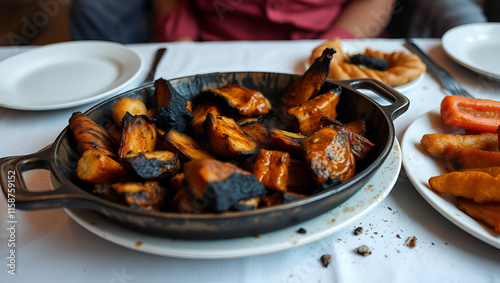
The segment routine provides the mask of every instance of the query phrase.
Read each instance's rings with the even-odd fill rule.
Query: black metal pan
[[[322,89],[342,88],[342,94],[337,108],[339,121],[352,121],[365,118],[367,129],[367,137],[376,145],[355,177],[340,185],[300,200],[277,206],[242,212],[227,212],[219,214],[186,214],[166,212],[149,212],[131,208],[105,200],[90,193],[87,186],[76,177],[76,166],[80,155],[70,129],[66,127],[51,146],[31,155],[4,158],[0,160],[0,183],[7,197],[9,186],[9,171],[16,171],[17,177],[11,187],[15,185],[16,209],[33,210],[56,208],[82,208],[94,210],[123,226],[146,233],[181,239],[222,239],[257,235],[276,230],[302,222],[329,211],[354,195],[375,174],[390,152],[395,138],[393,121],[409,108],[409,100],[393,89],[377,81],[369,79],[346,81],[327,81]],[[286,88],[301,76],[288,74],[253,72],[238,72],[234,73],[214,73],[187,77],[171,80],[172,86],[189,99],[206,89],[219,87],[231,83],[238,83],[248,88],[259,90],[271,100],[277,100]],[[100,124],[110,120],[113,104],[122,97],[138,98],[151,105],[154,88],[151,84],[121,94],[107,100],[92,108],[85,113],[92,119]],[[33,169],[49,169],[54,184],[52,190],[41,192],[31,192],[24,183],[22,173]],[[368,89],[390,102],[388,105],[380,105],[358,91],[360,89]]]

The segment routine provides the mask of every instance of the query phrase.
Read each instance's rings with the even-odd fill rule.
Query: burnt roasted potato
[[[90,149],[94,149],[98,150],[103,153],[110,156],[116,156],[116,152],[118,145],[114,141],[113,137],[102,127],[97,124],[84,114],[80,112],[74,112],[69,120],[69,126],[72,131],[76,141],[79,148],[84,152]]]
[[[194,109],[193,114],[193,118],[189,123],[190,128],[192,132],[196,135],[200,135],[204,134],[203,122],[204,122],[208,113],[211,113],[217,116],[223,115],[222,114],[222,112],[215,104],[211,103],[203,103],[195,106]]]
[[[301,142],[303,148],[304,158],[312,175],[313,179],[318,186],[325,184],[334,184],[339,183],[336,179],[344,182],[352,178],[355,173],[355,158],[347,138],[328,126],[317,131]]]
[[[209,141],[211,151],[216,155],[222,158],[229,159],[243,159],[249,157],[258,153],[259,148],[257,143],[237,125],[233,119],[222,116],[216,116],[210,113],[206,117],[204,124],[205,131]]]
[[[82,180],[95,184],[103,184],[129,180],[131,179],[128,173],[121,164],[109,156],[96,149],[89,149],[83,153],[82,157],[79,160],[77,166],[77,176]]]
[[[203,96],[213,97],[215,101],[220,101],[223,106],[231,112],[246,116],[254,116],[268,113],[270,109],[270,103],[261,92],[255,90],[251,90],[237,84],[229,84],[229,85],[216,89],[211,89],[203,93]]]
[[[193,139],[187,135],[172,129],[163,135],[163,139],[166,141],[165,146],[171,151],[175,152],[179,157],[182,162],[186,162],[190,160],[211,158],[215,158],[213,155],[201,146]]]
[[[181,132],[185,131],[187,124],[193,119],[193,113],[188,108],[188,103],[187,99],[175,90],[167,80],[161,78],[154,81],[155,89],[154,98],[159,112],[155,116],[156,122],[159,127],[167,130],[174,129]]]
[[[241,131],[242,130],[247,134],[262,148],[263,148],[267,147],[270,142],[269,130],[264,124],[257,122],[254,122],[250,123],[245,123],[241,125],[240,124]]]
[[[263,184],[266,188],[266,189],[278,191],[287,191],[288,174],[289,176],[288,170],[290,161],[290,157],[289,153],[280,151],[274,151],[261,149],[257,155],[253,169],[253,173],[259,182]]]
[[[287,113],[288,113],[287,117],[291,126],[294,130],[303,134],[307,135],[315,131],[319,128],[319,123],[323,116],[333,120],[337,119],[337,114],[336,107],[339,101],[340,95],[336,90],[331,90],[323,94],[319,95],[312,99],[296,107],[290,108]]]
[[[124,125],[121,143],[118,153],[120,158],[128,154],[147,152],[156,150],[157,137],[156,124],[145,115],[139,115],[133,116],[127,112],[123,119]]]
[[[186,178],[188,190],[195,198],[203,203],[203,209],[218,212],[223,212],[238,204],[239,201],[263,195],[267,192],[265,188],[250,172],[241,169],[232,163],[219,161],[214,159],[203,159],[199,160],[193,160],[184,164],[184,173]]]
[[[172,176],[180,170],[181,164],[176,154],[169,151],[153,151],[151,152],[128,154],[122,157],[121,161],[134,171],[136,175],[143,179],[152,180],[167,178]]]
[[[289,87],[281,97],[281,110],[284,115],[286,115],[288,109],[298,106],[308,101],[312,97],[318,93],[330,71],[330,64],[333,55],[336,51],[331,48],[326,48],[320,57],[316,58],[315,60],[308,70],[296,81]]]
[[[127,112],[134,116],[137,115],[147,115],[148,110],[146,106],[142,101],[137,99],[133,99],[125,97],[120,99],[113,105],[112,114],[113,120],[115,125],[119,128],[123,128],[123,124],[122,120]]]
[[[126,183],[115,183],[110,186],[117,194],[123,198],[123,202],[127,204],[132,207],[150,211],[153,210],[162,210],[167,196],[167,190],[160,186],[159,182],[155,181],[147,181],[143,183],[128,182]]]
[[[290,153],[294,157],[302,156],[302,149],[301,142],[306,136],[292,132],[287,131],[278,129],[274,129],[269,132],[270,140],[268,147],[271,149],[284,151]]]

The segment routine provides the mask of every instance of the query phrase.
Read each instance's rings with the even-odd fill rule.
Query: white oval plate
[[[498,79],[500,79],[500,58],[499,54],[500,48],[500,23],[476,23],[472,24],[468,24],[455,27],[449,30],[443,35],[442,40],[443,48],[448,56],[461,65],[483,75]]]
[[[218,259],[244,257],[270,253],[300,246],[326,237],[346,228],[367,214],[386,198],[392,189],[398,178],[401,167],[401,152],[399,144],[396,139],[393,148],[387,159],[373,177],[361,190],[348,200],[336,208],[324,214],[300,224],[277,231],[264,234],[257,237],[248,237],[225,240],[218,240],[196,241],[173,239],[144,234],[124,228],[112,222],[106,218],[90,210],[74,209],[65,209],[69,216],[82,226],[96,235],[113,243],[135,250],[147,253],[178,258],[201,259]],[[299,228],[305,229],[307,233],[303,234],[296,233]]]
[[[446,218],[463,230],[477,238],[497,248],[500,248],[500,235],[495,233],[493,229],[486,225],[476,221],[457,208],[455,197],[433,191],[428,184],[429,177],[440,175],[447,172],[445,165],[445,160],[443,156],[434,156],[428,153],[419,142],[424,134],[433,133],[463,134],[464,130],[455,127],[451,127],[443,124],[441,118],[439,109],[435,109],[421,116],[410,125],[404,134],[401,145],[403,157],[403,165],[407,175],[417,190],[427,202]]]
[[[0,106],[13,109],[26,110],[50,110],[66,108],[93,102],[107,97],[118,92],[138,76],[143,66],[142,60],[139,55],[122,44],[99,41],[74,41],[47,45],[10,57],[0,63]]]

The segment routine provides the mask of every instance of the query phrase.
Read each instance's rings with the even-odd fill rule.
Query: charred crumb
[[[395,236],[399,239],[401,239],[401,236],[398,234]]]
[[[406,241],[406,245],[410,248],[412,248],[416,247],[417,239],[415,236],[411,236],[409,237],[408,237]]]
[[[357,227],[353,232],[353,234],[357,236],[363,233],[363,227]]]
[[[323,267],[327,268],[332,261],[332,256],[329,254],[326,254],[322,255],[320,259],[321,263],[323,266]]]
[[[306,229],[302,228],[300,228],[295,232],[301,234],[306,234],[307,233]]]
[[[368,246],[364,245],[363,245],[359,247],[354,250],[354,252],[362,256],[367,256],[371,254],[372,252]]]

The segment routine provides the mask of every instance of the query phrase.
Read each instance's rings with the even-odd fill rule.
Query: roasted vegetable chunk
[[[141,100],[124,97],[118,100],[113,106],[112,115],[114,123],[120,130],[123,126],[122,120],[127,112],[134,116],[137,115],[147,115],[148,110],[145,104]]]
[[[250,172],[242,170],[232,163],[223,162],[213,159],[204,159],[200,160],[194,160],[187,162],[184,166],[184,171],[187,182],[187,186],[192,195],[197,199],[204,202],[203,208],[212,211],[219,212],[223,212],[236,205],[242,200],[264,195],[266,191],[264,187]]]
[[[257,153],[259,148],[257,143],[237,125],[233,119],[222,116],[214,116],[213,114],[209,113],[204,123],[205,131],[208,137],[211,151],[216,155],[222,158],[231,159],[242,159],[253,155]]]
[[[324,82],[330,71],[330,64],[333,55],[336,51],[331,48],[326,48],[320,57],[316,58],[314,62],[306,72],[285,91],[281,98],[281,112],[286,115],[287,110],[291,108],[296,107],[307,101],[312,97],[317,94]]]
[[[201,206],[203,203],[199,203],[191,194],[186,188],[183,188],[176,193],[172,200],[173,209],[178,212],[187,213],[198,214],[203,212],[203,210]]]
[[[299,134],[283,130],[278,129],[274,129],[269,132],[270,139],[269,146],[270,150],[271,149],[283,151],[290,153],[292,156],[297,157],[302,155],[302,149],[301,142],[306,136]]]
[[[234,210],[237,211],[247,211],[255,209],[257,209],[259,205],[260,201],[260,197],[253,197],[253,198],[241,200],[235,205],[233,207]]]
[[[100,184],[111,183],[119,181],[125,181],[131,179],[128,173],[122,165],[109,156],[96,149],[89,149],[83,153],[82,157],[79,160],[77,166],[77,176],[82,180],[96,184]]]
[[[296,107],[290,108],[287,116],[291,125],[294,130],[303,134],[307,135],[315,131],[319,128],[319,122],[322,117],[326,117],[335,121],[337,114],[336,107],[339,101],[340,95],[334,90],[327,91],[328,92],[318,96]]]
[[[230,84],[218,89],[210,89],[202,94],[206,96],[211,96],[223,102],[226,107],[244,116],[251,116],[265,114],[269,112],[268,103],[266,99],[262,93],[258,91],[248,89],[237,84]]]
[[[195,106],[193,113],[193,118],[189,123],[192,132],[197,135],[201,135],[204,134],[203,122],[204,122],[208,113],[211,113],[217,116],[223,115],[222,114],[222,113],[215,104],[209,103],[202,103],[204,104],[199,104]]]
[[[287,187],[287,191],[291,191],[303,193],[311,193],[315,186],[314,180],[313,180],[308,168],[308,165],[304,162],[293,159],[291,159],[289,163],[288,172]]]
[[[257,122],[253,122],[251,123],[246,123],[242,125],[240,125],[240,128],[246,133],[255,141],[256,141],[259,146],[265,148],[270,142],[269,130],[268,129],[264,124]]]
[[[123,119],[124,125],[121,143],[118,153],[120,158],[128,154],[139,153],[153,151],[156,149],[157,135],[155,123],[146,116],[144,115],[139,115],[133,116],[127,112]]]
[[[158,112],[155,116],[158,127],[165,129],[165,130],[174,129],[181,132],[185,131],[188,122],[192,120],[194,114],[187,108],[188,104],[187,100],[171,86],[169,82],[161,78],[154,81],[155,89],[154,97],[158,108]]]
[[[320,124],[319,126],[328,124],[328,127],[332,128],[347,138],[351,145],[351,148],[356,159],[360,160],[364,159],[367,154],[371,151],[375,144],[370,141],[361,135],[351,130],[343,125],[343,124],[336,120],[331,120],[326,117],[322,117]]]
[[[174,175],[179,170],[181,165],[179,160],[176,154],[172,152],[168,151],[155,151],[151,152],[130,154],[125,155],[121,161],[129,165],[138,176],[144,179],[153,180],[157,179],[166,178]]]
[[[112,137],[108,134],[106,130],[97,124],[84,114],[80,112],[74,112],[69,120],[69,125],[72,131],[78,146],[83,152],[90,149],[94,149],[98,150],[107,155],[112,156],[116,156],[116,150],[118,146],[114,141]]]
[[[352,178],[355,173],[355,159],[348,141],[345,137],[329,127],[325,127],[317,131],[307,138],[302,141],[303,151],[305,160],[309,167],[309,169],[316,184],[319,186],[325,183],[334,181],[337,178],[344,182]]]
[[[199,145],[197,142],[187,135],[179,132],[175,130],[170,130],[162,136],[166,142],[165,146],[170,150],[176,153],[179,157],[182,162],[186,162],[190,160],[198,159],[215,158],[212,154]]]
[[[258,181],[262,183],[266,188],[270,190],[281,191],[287,191],[287,186],[286,188],[288,177],[288,167],[290,162],[290,158],[288,152],[266,150],[262,149],[258,153],[253,169],[253,173],[256,177]]]
[[[136,183],[132,182],[124,183],[115,183],[111,185],[112,189],[116,191],[120,196],[122,196],[125,203],[134,208],[138,208],[149,211],[154,210],[161,210],[165,203],[167,193],[165,188],[161,187],[157,181],[148,181],[144,183]]]

